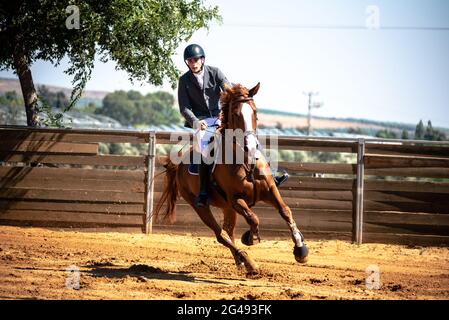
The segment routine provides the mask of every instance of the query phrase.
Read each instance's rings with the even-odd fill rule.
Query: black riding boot
[[[275,183],[278,188],[281,184],[282,184],[289,178],[289,174],[288,173],[284,171],[281,175],[278,175],[274,177]]]
[[[207,164],[202,161],[199,167],[200,190],[200,191],[198,196],[196,197],[194,201],[194,205],[197,207],[207,207],[209,206],[208,201],[208,184],[210,177],[210,165]]]
[[[278,187],[286,181],[289,177],[289,175],[285,170],[281,173],[280,174],[275,171],[275,170],[270,167],[271,172],[275,182],[276,186]]]

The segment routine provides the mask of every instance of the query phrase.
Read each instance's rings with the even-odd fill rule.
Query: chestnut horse
[[[199,177],[189,173],[188,168],[192,150],[186,153],[185,162],[176,165],[168,157],[164,166],[166,170],[166,185],[161,198],[153,214],[156,219],[161,207],[167,202],[165,216],[172,222],[175,218],[175,205],[179,194],[190,204],[205,224],[212,229],[219,243],[230,249],[238,267],[245,266],[247,272],[253,274],[258,272],[258,266],[249,256],[246,252],[237,247],[234,240],[234,231],[238,213],[244,217],[250,228],[242,237],[242,243],[246,245],[252,245],[260,242],[259,231],[259,219],[251,207],[259,201],[263,201],[275,207],[289,227],[294,245],[293,253],[298,262],[303,263],[307,262],[308,248],[304,243],[304,239],[295,222],[290,209],[283,200],[265,159],[261,157],[251,164],[251,145],[253,148],[257,125],[256,106],[253,99],[259,88],[260,83],[250,90],[240,85],[236,85],[223,91],[220,99],[222,107],[220,118],[223,124],[217,130],[215,138],[222,139],[220,151],[222,157],[225,152],[225,135],[221,134],[225,129],[240,130],[244,133],[244,146],[237,143],[235,138],[231,143],[234,155],[232,164],[216,163],[211,178],[214,182],[215,186],[210,183],[208,191],[210,205],[223,209],[224,219],[222,228],[217,222],[209,207],[198,208],[194,206],[194,199],[199,191]],[[236,162],[235,151],[244,151],[244,159],[243,163]]]

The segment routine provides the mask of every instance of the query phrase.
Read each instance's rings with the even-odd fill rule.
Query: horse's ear
[[[256,95],[260,87],[260,81],[256,86],[249,90],[249,97],[252,97]]]

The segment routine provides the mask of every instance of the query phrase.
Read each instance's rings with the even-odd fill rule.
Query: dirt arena
[[[449,299],[449,248],[411,247],[391,245],[369,244],[358,246],[343,241],[307,241],[310,251],[309,262],[305,265],[297,265],[292,254],[292,243],[286,240],[278,241],[268,240],[246,250],[260,266],[261,272],[258,276],[249,277],[237,270],[229,251],[220,245],[212,238],[187,235],[102,233],[92,233],[0,226],[0,298],[7,299],[262,299]],[[373,290],[366,287],[366,268],[371,265],[379,266],[380,273],[380,290]],[[79,268],[80,285],[79,289],[67,285],[67,270],[71,265]]]

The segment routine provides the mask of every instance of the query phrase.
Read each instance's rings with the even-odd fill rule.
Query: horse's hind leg
[[[195,211],[196,211],[203,222],[210,228],[214,231],[217,241],[225,246],[230,249],[236,261],[242,261],[246,269],[249,274],[253,274],[258,273],[258,267],[256,263],[250,258],[246,252],[237,248],[233,242],[233,239],[229,236],[227,231],[221,228],[217,222],[210,209],[211,208],[198,208],[194,207]],[[227,221],[232,224],[231,220]]]
[[[259,220],[256,214],[251,210],[243,198],[235,198],[232,204],[232,206],[238,213],[242,215],[250,226],[250,230],[244,233],[241,240],[244,244],[249,246],[256,244],[260,242],[259,229]]]

